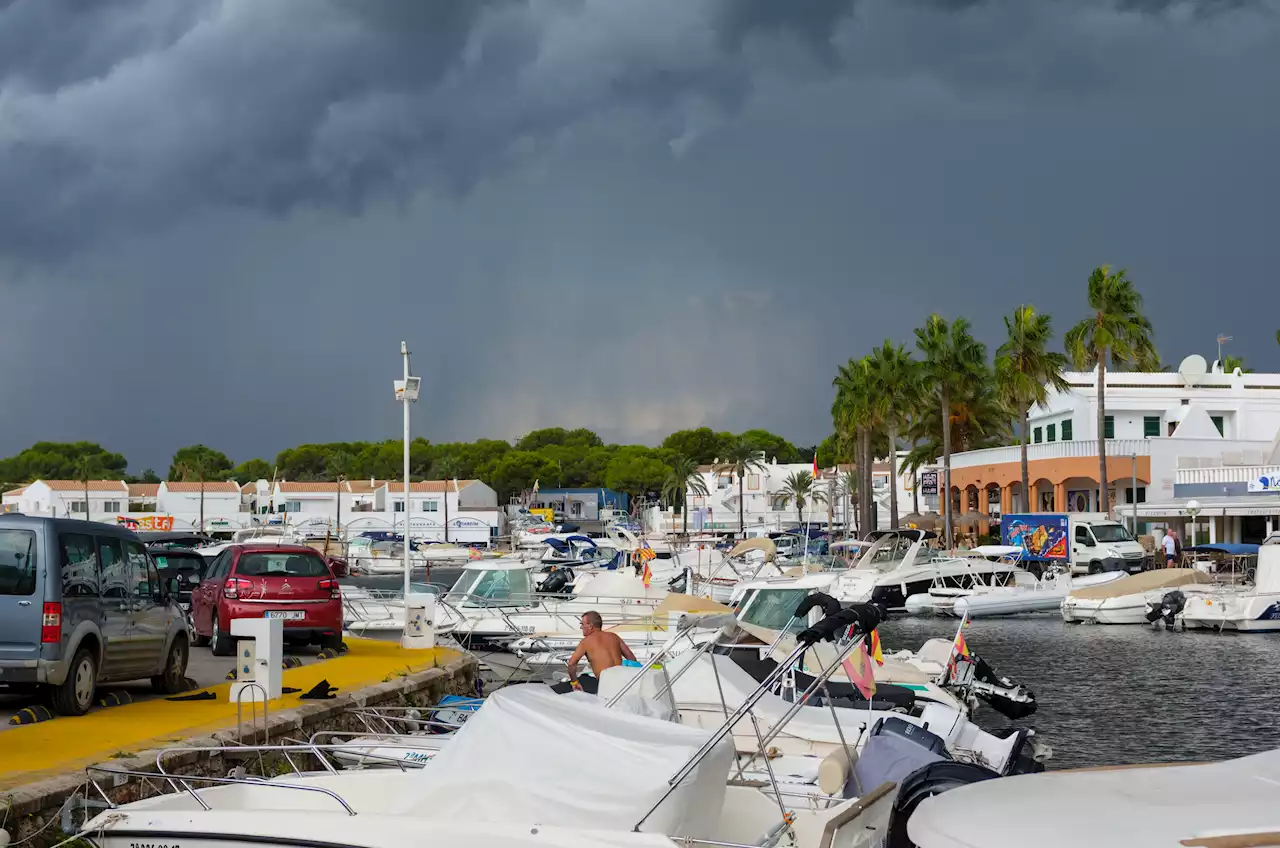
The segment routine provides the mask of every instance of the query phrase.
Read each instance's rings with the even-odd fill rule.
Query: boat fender
[[[990,769],[973,764],[947,760],[927,764],[901,780],[899,793],[891,810],[888,832],[884,844],[885,848],[917,848],[907,834],[907,822],[923,800],[958,787],[999,777],[998,773]]]

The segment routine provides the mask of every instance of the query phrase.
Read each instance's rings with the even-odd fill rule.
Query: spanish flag
[[[955,640],[954,647],[955,654],[967,658],[971,656],[965,639],[962,632],[958,632]]]
[[[862,640],[852,654],[844,659],[842,663],[845,673],[866,701],[871,701],[876,691],[876,683],[866,642]]]
[[[873,629],[869,637],[870,643],[870,655],[878,665],[883,666],[884,662],[878,630]]]
[[[652,571],[647,560],[643,563],[643,570],[642,574],[643,584],[646,589],[650,587],[652,576]]]

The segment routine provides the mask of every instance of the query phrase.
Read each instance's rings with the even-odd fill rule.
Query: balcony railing
[[[1176,470],[1175,485],[1216,484],[1247,483],[1262,477],[1280,477],[1280,465],[1268,465],[1266,466],[1224,466],[1204,468],[1181,468]]]
[[[1095,439],[1034,444],[1028,446],[1028,461],[1097,456],[1097,443]],[[1014,445],[958,453],[952,455],[952,469],[990,465],[1020,461],[1020,446]],[[1150,442],[1145,439],[1108,439],[1106,443],[1107,457],[1150,456]]]

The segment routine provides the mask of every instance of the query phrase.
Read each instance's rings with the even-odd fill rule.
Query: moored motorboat
[[[1171,590],[1191,586],[1212,583],[1212,577],[1197,569],[1158,569],[1129,576],[1101,585],[1071,591],[1062,602],[1061,613],[1063,621],[1117,625],[1148,624],[1149,605],[1158,602]]]
[[[1280,631],[1280,534],[1274,534],[1258,547],[1256,570],[1253,585],[1227,585],[1216,589],[1186,594],[1180,617],[1186,627],[1247,632],[1269,632]]]

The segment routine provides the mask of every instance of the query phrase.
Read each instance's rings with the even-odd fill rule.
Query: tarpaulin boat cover
[[[1130,576],[1101,585],[1072,591],[1069,597],[1087,600],[1102,600],[1147,592],[1160,589],[1170,589],[1191,584],[1213,582],[1212,577],[1196,569],[1182,569],[1157,569]]]
[[[669,789],[669,781],[710,737],[710,732],[609,709],[581,699],[559,696],[542,686],[522,685],[499,689],[463,726],[450,744],[407,787],[392,812],[455,820],[631,831]],[[644,831],[699,838],[715,838],[734,752],[732,740],[726,736],[641,826]]]

